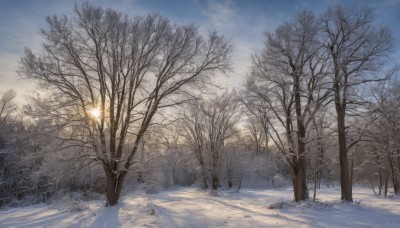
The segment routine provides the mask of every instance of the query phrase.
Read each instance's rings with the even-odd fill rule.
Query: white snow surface
[[[292,203],[292,190],[288,188],[267,190],[255,189],[243,189],[238,193],[226,191],[220,191],[217,195],[208,193],[194,188],[178,188],[178,189],[166,191],[155,194],[146,194],[142,192],[134,192],[125,195],[117,206],[105,207],[101,201],[77,202],[68,204],[36,205],[20,208],[11,208],[0,211],[0,227],[138,227],[257,227],[400,227],[400,198],[386,198],[374,196],[370,188],[357,188],[353,189],[355,203],[340,203],[340,188],[330,188],[318,190],[318,202],[307,201],[299,203]],[[280,207],[280,209],[269,209],[271,205]]]

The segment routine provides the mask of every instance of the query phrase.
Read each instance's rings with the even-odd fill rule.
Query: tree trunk
[[[175,164],[172,169],[172,185],[175,185],[177,182],[175,174]]]
[[[295,97],[295,104],[297,129],[297,140],[299,161],[298,163],[296,175],[294,178],[296,187],[298,191],[295,194],[295,201],[297,201],[309,199],[307,184],[307,162],[306,157],[305,150],[306,130],[304,124],[304,118],[302,114],[301,106],[300,85],[300,75],[294,75],[294,79],[295,83],[294,87]]]
[[[217,190],[219,186],[219,165],[219,150],[215,149],[214,150],[212,146],[211,148],[211,152],[212,156],[211,167],[210,172],[211,170],[211,182],[212,188],[213,190]]]
[[[379,197],[382,193],[383,183],[383,178],[382,171],[381,167],[379,167]]]
[[[106,187],[106,197],[107,199],[106,206],[112,206],[117,204],[119,199],[122,188],[122,185],[127,172],[125,171],[119,172],[119,175],[116,171],[112,171],[108,166],[103,166],[106,176],[106,182],[107,180]]]
[[[204,162],[200,161],[201,170],[202,176],[203,186],[206,190],[208,187],[207,178],[207,174]]]
[[[350,186],[353,186],[353,176],[354,166],[353,168],[354,162],[353,157],[351,157],[350,168],[350,178],[349,176],[350,182]],[[362,180],[361,178],[361,182],[362,184]]]
[[[389,173],[389,171],[388,170],[385,180],[385,184],[384,195],[385,199],[387,197],[388,187]]]
[[[378,194],[375,189],[374,185],[373,180],[371,177],[369,180],[373,191],[375,196],[378,196]]]
[[[308,195],[308,187],[307,189],[305,166],[301,163],[305,162],[305,158],[302,159],[300,158],[298,163],[293,171],[293,179],[294,199],[297,203],[298,202],[302,200],[306,200],[309,198]]]
[[[316,163],[316,167],[314,173],[314,186],[313,201],[317,200],[316,199],[316,196],[317,186],[319,190],[320,189],[321,177],[321,173],[323,162],[324,154],[324,150],[321,141],[322,136],[318,136],[317,142],[318,144],[318,158]]]
[[[395,194],[397,195],[399,191],[400,185],[399,187],[399,182],[398,182],[395,170],[393,163],[393,158],[390,158],[389,154],[388,156],[390,172],[392,177],[392,183],[394,190]]]
[[[322,172],[322,170],[319,170],[318,173],[318,189],[322,188],[321,187]]]
[[[352,186],[350,182],[350,176],[348,160],[347,151],[346,139],[345,124],[345,115],[344,110],[339,110],[337,120],[338,128],[339,150],[339,155],[341,176],[341,199],[342,201],[353,202],[352,195]]]
[[[319,140],[319,149],[320,147],[319,154],[318,164],[317,169],[318,167],[317,172],[316,180],[318,183],[318,189],[320,189],[322,173],[322,169],[324,164],[324,149],[321,142],[321,137],[317,140]]]
[[[239,183],[237,188],[236,193],[238,193],[241,187],[243,176],[244,175],[241,175]]]
[[[271,172],[271,183],[273,187],[275,187],[274,176],[273,172],[272,174]]]
[[[230,190],[233,186],[233,182],[231,178],[229,178],[227,184],[228,182],[228,187]]]
[[[219,180],[218,175],[212,175],[212,186],[213,190],[217,190],[219,186]]]
[[[209,187],[207,183],[207,177],[206,179],[205,175],[203,175],[203,185],[206,190],[208,187]]]
[[[317,184],[318,174],[319,176],[318,170],[315,170],[314,175],[314,187],[313,191],[314,189],[313,196],[313,201],[317,200],[316,199],[316,194]]]
[[[397,181],[398,185],[397,192],[395,189],[395,193],[397,196],[400,192],[400,155],[398,151],[397,154],[397,164],[398,162],[397,166],[398,164],[396,175],[398,179],[397,178],[398,182]]]

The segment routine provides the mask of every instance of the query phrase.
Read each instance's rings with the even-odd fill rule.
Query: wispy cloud
[[[234,3],[233,2],[229,0],[221,1],[213,0],[209,0],[206,8],[207,9],[203,10],[203,14],[208,18],[210,25],[214,27],[218,30],[225,33],[228,33],[238,25],[236,24],[241,22],[239,20],[238,22],[238,17],[234,17],[238,15],[238,13],[234,7]]]
[[[17,100],[21,103],[26,103],[24,95],[28,92],[35,89],[35,83],[31,81],[27,81],[20,78],[17,73],[19,59],[21,58],[24,52],[24,48],[27,47],[36,51],[40,50],[42,40],[41,39],[40,30],[45,24],[45,16],[52,14],[60,14],[65,13],[72,9],[73,2],[47,2],[46,7],[44,7],[43,1],[36,1],[37,4],[32,4],[20,2],[3,1],[0,12],[0,91],[3,91],[12,88],[17,91]]]

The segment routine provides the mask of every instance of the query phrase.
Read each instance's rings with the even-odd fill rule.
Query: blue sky
[[[357,1],[343,0],[267,0],[263,1],[247,0],[100,0],[92,0],[91,3],[105,8],[109,7],[120,10],[130,15],[144,15],[149,13],[158,12],[176,22],[197,24],[202,32],[205,32],[216,29],[234,42],[235,48],[233,55],[233,72],[229,73],[229,78],[223,77],[218,79],[219,83],[231,87],[236,87],[240,86],[247,72],[250,62],[250,56],[262,48],[263,44],[263,32],[272,31],[279,24],[291,18],[300,10],[305,8],[313,10],[319,14],[330,5],[338,3],[350,5],[369,6],[374,10],[376,22],[391,27],[399,41],[400,38],[400,0],[361,0]],[[51,14],[69,14],[75,1],[59,0],[0,0],[0,92],[13,87],[17,92],[19,101],[24,102],[24,95],[27,91],[34,90],[34,83],[20,80],[16,72],[18,65],[18,60],[22,55],[25,47],[29,47],[35,50],[39,50],[41,39],[38,30],[46,26],[44,17]],[[400,64],[400,52],[398,47],[393,56],[392,61]],[[83,2],[78,0],[77,3]]]

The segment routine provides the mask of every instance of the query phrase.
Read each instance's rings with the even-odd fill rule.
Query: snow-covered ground
[[[384,198],[374,196],[370,189],[354,188],[354,200],[359,203],[350,204],[340,203],[340,188],[321,189],[318,194],[319,202],[290,203],[292,192],[290,188],[286,189],[260,190],[242,189],[240,193],[220,192],[218,196],[214,196],[194,188],[180,188],[172,191],[166,191],[156,194],[146,194],[138,192],[125,195],[118,206],[104,208],[102,201],[81,202],[74,204],[37,205],[21,208],[14,208],[0,211],[0,227],[152,227],[302,227],[400,227],[400,198]],[[270,205],[280,205],[284,206],[280,209],[269,209]]]

